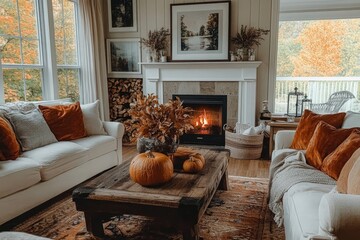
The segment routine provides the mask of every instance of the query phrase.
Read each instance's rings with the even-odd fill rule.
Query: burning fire
[[[199,115],[199,117],[197,118],[199,118],[197,122],[196,120],[196,127],[199,127],[201,124],[201,128],[206,128],[208,125],[209,124],[208,121],[205,109],[203,109],[203,114]]]

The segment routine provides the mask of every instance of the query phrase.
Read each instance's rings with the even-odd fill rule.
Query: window
[[[277,71],[275,98],[275,113],[286,113],[287,105],[287,94],[296,87],[310,98],[313,103],[321,103],[326,102],[331,94],[338,91],[346,90],[352,92],[360,100],[360,19],[341,19],[319,20],[293,21],[281,21],[279,27]],[[354,110],[359,110],[359,104],[354,104]]]
[[[57,72],[59,91],[59,98],[71,98],[74,100],[79,100],[79,70],[77,45],[78,41],[77,42],[76,15],[75,3],[64,0],[53,0],[53,11],[55,31],[55,42],[56,52]]]
[[[45,99],[70,98],[77,101],[79,97],[79,72],[80,67],[78,59],[77,16],[77,1],[61,0],[0,0],[0,96],[0,102],[25,101],[36,101]]]

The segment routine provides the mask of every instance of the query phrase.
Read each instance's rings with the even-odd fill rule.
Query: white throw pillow
[[[360,114],[359,112],[355,112],[349,111],[346,114],[342,127],[343,128],[347,128],[360,127]]]
[[[81,105],[81,109],[83,114],[84,124],[87,135],[107,135],[106,131],[104,129],[103,124],[100,118],[99,109],[99,104],[100,104],[99,100],[97,100],[93,103],[85,104]]]

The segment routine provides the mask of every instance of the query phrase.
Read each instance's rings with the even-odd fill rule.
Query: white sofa
[[[122,161],[122,137],[124,133],[124,127],[121,123],[115,122],[103,122],[103,126],[106,134],[102,135],[92,135],[82,138],[70,141],[61,141],[23,152],[17,160],[0,161],[0,225],[27,211],[52,198],[84,181],[97,174],[121,163]]]
[[[329,185],[306,182],[302,182],[294,185],[285,193],[282,200],[283,204],[285,234],[287,240],[314,239],[334,239],[349,240],[360,239],[360,195],[341,194],[336,192],[335,185]],[[288,151],[294,137],[295,131],[291,130],[278,131],[275,137],[275,147],[271,157],[273,159],[284,151]],[[343,128],[358,126],[360,127],[360,114],[355,114],[355,117],[349,118],[349,112],[347,117],[351,121],[344,121]]]

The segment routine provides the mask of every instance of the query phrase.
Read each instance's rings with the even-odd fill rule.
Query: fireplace
[[[194,111],[194,118],[192,124],[194,128],[191,132],[184,134],[180,139],[180,143],[185,144],[213,145],[221,146],[225,146],[225,133],[222,126],[226,123],[227,115],[227,95],[184,95],[174,94],[173,99],[179,97],[185,107],[191,107]]]

